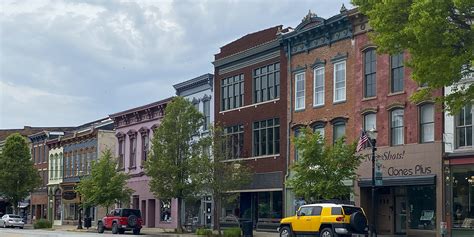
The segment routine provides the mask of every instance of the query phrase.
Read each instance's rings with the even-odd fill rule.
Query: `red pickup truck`
[[[112,230],[112,234],[123,234],[125,231],[132,230],[134,235],[139,235],[142,227],[142,221],[141,214],[140,210],[134,209],[118,208],[113,210],[108,214],[100,220],[98,221],[97,225],[98,233],[103,233],[105,229]]]

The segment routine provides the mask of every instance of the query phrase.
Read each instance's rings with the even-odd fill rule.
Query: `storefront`
[[[378,234],[383,234],[417,236],[439,236],[438,225],[442,220],[443,214],[442,156],[441,143],[436,142],[424,144],[415,144],[392,147],[379,147],[376,156],[376,161],[380,166],[383,174],[382,183],[376,187],[376,206],[372,208],[372,197],[371,193],[372,181],[371,171],[372,167],[371,156],[369,149],[363,153],[364,159],[358,170],[359,179],[355,187],[355,198],[356,204],[364,208],[371,222],[372,212],[376,211],[376,228]]]

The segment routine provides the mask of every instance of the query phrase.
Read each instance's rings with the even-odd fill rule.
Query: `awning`
[[[282,191],[283,189],[283,172],[279,171],[276,172],[260,173],[253,174],[251,183],[240,188],[232,191],[229,191],[229,193],[234,192],[257,192],[278,191]]]
[[[19,202],[18,204],[18,208],[25,208],[29,206],[29,203],[27,202]]]
[[[383,185],[381,185],[385,187],[390,186],[404,186],[425,185],[432,185],[436,184],[436,175],[426,175],[424,176],[411,176],[389,177],[383,177]],[[372,187],[372,179],[366,178],[358,180],[358,186],[361,187]],[[381,186],[376,186],[379,187]]]

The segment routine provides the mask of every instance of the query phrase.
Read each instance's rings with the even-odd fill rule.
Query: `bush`
[[[44,219],[41,219],[37,220],[34,224],[34,229],[41,229],[48,228],[52,228],[52,222],[48,221],[50,220]]]
[[[212,230],[210,229],[198,228],[196,231],[196,235],[199,235],[211,237],[213,234]]]
[[[223,236],[226,237],[240,237],[241,235],[241,229],[239,228],[228,228],[230,229],[225,229],[223,233]]]

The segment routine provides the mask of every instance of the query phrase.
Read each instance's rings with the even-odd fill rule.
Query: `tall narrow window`
[[[227,139],[227,143],[225,148],[227,159],[230,159],[241,158],[243,154],[244,133],[243,129],[243,125],[235,125],[237,126],[232,126],[224,128],[224,133]]]
[[[253,127],[253,134],[254,132],[253,141],[253,155],[258,156],[276,154],[280,153],[279,149],[280,135],[279,131],[280,127],[279,118],[265,120],[257,122],[254,122]]]
[[[129,162],[130,168],[132,168],[136,167],[136,152],[137,144],[136,135],[132,136],[130,136],[130,158]]]
[[[338,121],[333,123],[333,143],[334,143],[339,139],[344,136],[345,136],[345,131],[346,125],[345,121]]]
[[[226,78],[222,80],[221,91],[221,110],[223,111],[243,106],[244,92],[244,74],[240,74],[232,77]]]
[[[321,67],[319,68],[314,69],[314,86],[313,105],[315,106],[319,106],[324,105],[324,88],[325,74],[324,72],[325,68]]]
[[[364,53],[364,76],[365,74],[364,83],[364,96],[365,98],[372,97],[376,96],[376,50],[374,49],[370,49]]]
[[[404,85],[404,72],[403,57],[403,53],[399,53],[399,54],[392,55],[390,56],[391,64],[391,92],[393,93],[403,91]]]
[[[325,127],[324,123],[318,123],[313,126],[313,132],[315,133],[319,133],[321,139],[323,139],[320,141],[324,143],[325,134],[324,125]]]
[[[422,143],[429,142],[433,142],[434,140],[434,105],[432,104],[425,104],[420,107],[420,127],[421,135],[420,133],[421,141]]]
[[[396,109],[392,111],[391,112],[391,144],[394,145],[400,145],[404,144],[404,110],[402,109]]]
[[[119,169],[123,169],[124,167],[124,141],[125,141],[123,137],[120,137],[118,141],[118,151],[119,155],[118,166]]]
[[[468,105],[464,106],[461,110],[456,120],[456,133],[457,147],[465,147],[472,146],[472,142],[473,138],[472,129],[473,125],[472,120],[472,105]]]
[[[295,110],[301,110],[305,108],[305,73],[300,73],[295,75]]]
[[[257,103],[278,98],[279,98],[280,80],[280,66],[279,62],[274,64],[268,65],[254,70],[253,82],[254,86],[253,102]]]
[[[204,119],[203,130],[206,131],[209,129],[210,121],[210,100],[204,100],[203,103],[203,109]]]
[[[142,157],[141,156],[142,161],[146,161],[147,159],[148,154],[149,140],[149,136],[148,131],[144,131],[142,134],[142,145],[141,149]]]
[[[346,63],[347,62],[343,61],[334,64],[334,102],[338,102],[345,101],[346,99]]]
[[[373,129],[374,131],[376,128],[376,114],[374,113],[369,113],[364,115],[364,131],[369,131]]]

